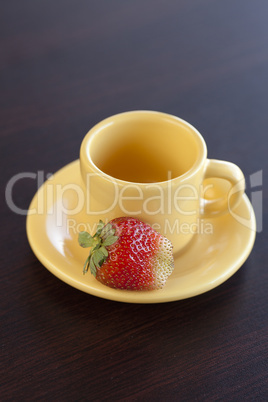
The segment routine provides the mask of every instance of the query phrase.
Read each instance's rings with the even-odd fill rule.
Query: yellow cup
[[[224,214],[237,206],[244,192],[245,182],[243,174],[237,166],[229,162],[207,159],[207,150],[205,142],[201,135],[192,125],[177,117],[163,113],[151,111],[131,111],[112,116],[104,120],[92,128],[85,137],[82,143],[80,153],[80,165],[82,179],[86,196],[86,204],[85,208],[87,216],[106,221],[122,216],[129,216],[136,217],[148,223],[165,236],[173,243],[174,252],[178,252],[187,245],[197,231],[201,219]],[[211,193],[211,185],[205,185],[206,180],[212,178],[226,179],[230,184],[230,188],[223,197],[214,199],[205,195]]]

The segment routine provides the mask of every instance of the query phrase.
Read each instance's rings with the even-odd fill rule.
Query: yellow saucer
[[[197,233],[192,241],[183,252],[175,256],[175,269],[163,289],[152,291],[127,291],[112,289],[99,283],[90,273],[83,275],[83,265],[89,251],[80,247],[77,240],[78,236],[73,225],[75,221],[80,222],[79,230],[84,230],[78,215],[74,215],[75,209],[78,205],[78,195],[81,182],[79,161],[77,160],[65,166],[43,184],[34,197],[29,208],[27,219],[27,233],[29,242],[33,251],[42,264],[56,276],[68,284],[87,293],[103,298],[122,302],[137,303],[157,303],[168,302],[187,298],[201,294],[214,288],[221,284],[233,275],[241,266],[247,258],[251,251],[255,240],[256,227],[253,209],[246,195],[244,195],[242,201],[233,214],[201,221]],[[75,192],[70,189],[74,186],[76,190]]]

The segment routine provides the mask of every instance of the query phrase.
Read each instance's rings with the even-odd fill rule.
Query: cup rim
[[[98,174],[111,181],[124,185],[131,183],[132,185],[146,186],[153,184],[165,185],[167,183],[178,181],[182,181],[191,177],[198,171],[207,158],[207,147],[204,139],[198,130],[184,119],[168,113],[150,110],[131,110],[112,115],[102,120],[91,128],[87,133],[82,141],[80,149],[80,166],[84,166],[84,171],[88,171],[92,169]],[[97,133],[105,127],[111,125],[114,121],[122,118],[123,117],[138,115],[139,114],[143,114],[156,115],[162,118],[171,120],[174,122],[179,122],[187,127],[195,137],[195,138],[199,144],[199,149],[200,151],[196,160],[190,169],[181,175],[180,175],[168,180],[151,183],[136,182],[132,182],[117,178],[102,171],[93,161],[89,152],[90,145]]]

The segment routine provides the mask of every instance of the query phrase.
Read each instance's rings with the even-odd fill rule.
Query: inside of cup
[[[162,114],[141,112],[133,113],[130,112],[115,116],[111,119],[110,124],[99,124],[96,129],[91,138],[89,153],[92,161],[98,169],[112,177],[126,181],[141,183],[150,183],[166,181],[182,175],[189,171],[197,161],[200,150],[200,145],[191,127],[179,119],[171,116]]]

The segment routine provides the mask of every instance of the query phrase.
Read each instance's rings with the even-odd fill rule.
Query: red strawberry
[[[121,217],[111,221],[106,225],[100,220],[97,231],[93,238],[88,232],[81,232],[79,235],[79,244],[83,247],[91,247],[91,251],[85,263],[83,272],[86,273],[89,269],[98,281],[110,287],[114,288],[134,290],[150,290],[162,288],[165,284],[168,277],[172,272],[174,267],[174,260],[172,252],[172,245],[170,241],[157,232],[149,225],[137,219],[128,217]]]

